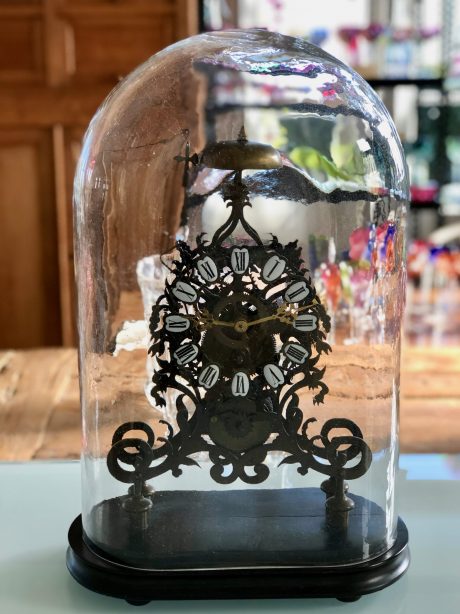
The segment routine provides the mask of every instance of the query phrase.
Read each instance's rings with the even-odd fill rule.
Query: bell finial
[[[281,157],[278,151],[270,145],[250,142],[247,138],[244,125],[242,125],[238,135],[237,140],[227,141],[222,141],[208,145],[201,154],[201,162],[206,166],[210,168],[239,171],[247,169],[272,169],[282,167],[282,162]]]

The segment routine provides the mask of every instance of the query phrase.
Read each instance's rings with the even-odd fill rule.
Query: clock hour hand
[[[203,310],[196,315],[198,316],[189,316],[189,318],[199,330],[207,330],[215,326],[219,326],[235,328],[235,322],[228,322],[219,320],[215,320],[212,315],[208,310]]]
[[[211,313],[206,310],[201,311],[203,312],[198,312],[194,315],[186,314],[180,314],[180,317],[189,321],[191,325],[200,331],[208,330],[214,326],[221,326],[225,327],[236,328],[237,323],[232,322],[228,322],[214,319]]]
[[[179,314],[182,319],[190,321],[190,324],[200,331],[206,330],[210,328],[212,324],[212,318],[210,319],[207,313],[203,312],[195,315],[185,314]]]

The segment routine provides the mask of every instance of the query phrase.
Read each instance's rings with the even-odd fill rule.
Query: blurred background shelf
[[[460,35],[460,0],[345,0],[339,4],[326,0],[309,12],[302,0],[186,0],[120,0],[116,2],[77,0],[13,0],[0,3],[0,287],[8,289],[8,300],[0,303],[0,348],[26,348],[75,344],[72,224],[72,184],[82,136],[93,113],[118,80],[157,50],[203,28],[262,27],[309,39],[355,67],[381,95],[394,118],[406,150],[414,189],[432,189],[431,205],[412,202],[411,239],[425,242],[426,253],[432,258],[430,237],[439,227],[460,221]],[[447,248],[456,250],[460,240],[452,240]]]
[[[5,0],[0,3],[0,287],[5,295],[0,306],[0,459],[76,457],[80,448],[72,242],[72,184],[82,136],[97,107],[121,78],[159,49],[198,31],[239,27],[262,27],[304,37],[355,67],[381,96],[394,119],[406,151],[412,185],[411,220],[409,224],[409,285],[402,381],[401,426],[403,451],[460,452],[460,355],[460,81],[460,0],[324,0],[308,11],[306,0],[20,0]]]

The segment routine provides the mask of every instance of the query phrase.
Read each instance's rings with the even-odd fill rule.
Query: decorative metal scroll
[[[220,192],[231,213],[208,242],[204,235],[197,236],[194,249],[181,240],[176,244],[178,257],[174,260],[164,293],[153,306],[150,324],[152,343],[149,351],[155,359],[152,396],[159,407],[166,406],[165,393],[175,391],[177,429],[162,419],[159,434],[144,422],[128,422],[116,429],[107,461],[110,473],[121,482],[133,483],[137,493],[147,480],[168,472],[180,477],[184,466],[198,465],[196,454],[206,452],[211,463],[210,476],[218,483],[229,484],[239,479],[249,484],[259,484],[268,478],[270,469],[266,462],[268,453],[276,451],[284,453],[279,464],[294,464],[302,476],[312,469],[333,479],[323,488],[332,494],[337,485],[344,491],[343,480],[361,477],[371,465],[371,453],[358,426],[349,419],[337,418],[326,421],[316,436],[308,433],[316,418],[305,418],[299,406],[299,392],[313,390],[313,404],[322,404],[329,389],[323,380],[325,369],[318,366],[322,354],[331,351],[326,339],[330,320],[317,294],[302,259],[297,241],[282,245],[274,235],[266,244],[244,216],[244,209],[252,206],[240,170],[227,176]],[[237,228],[242,228],[248,239],[235,244],[231,238]]]
[[[115,432],[107,459],[109,471],[118,480],[125,483],[144,482],[170,471],[175,478],[182,474],[182,466],[199,465],[191,456],[199,452],[207,452],[212,463],[211,476],[215,481],[225,485],[239,479],[249,484],[262,483],[269,475],[269,468],[264,462],[270,451],[285,451],[286,455],[279,464],[298,464],[298,473],[306,475],[310,468],[332,478],[355,479],[367,472],[371,462],[371,453],[357,425],[348,419],[331,419],[325,422],[319,435],[308,437],[307,429],[316,419],[310,418],[302,422],[302,411],[297,407],[298,397],[293,395],[286,416],[276,412],[271,416],[272,432],[277,434],[273,440],[242,451],[230,450],[207,439],[209,428],[199,429],[199,422],[182,414],[179,425],[179,431],[175,434],[171,425],[165,421],[159,421],[168,428],[165,436],[157,437],[150,426],[142,422],[129,422],[122,425]],[[131,431],[142,431],[147,439],[126,436]],[[335,429],[345,429],[349,434],[330,437]],[[356,465],[344,467],[348,462],[358,458]],[[205,418],[206,412],[202,410],[200,418]],[[209,424],[209,420],[203,419],[203,423]],[[128,469],[122,465],[128,465],[134,469]],[[252,473],[247,472],[248,467],[252,469]]]

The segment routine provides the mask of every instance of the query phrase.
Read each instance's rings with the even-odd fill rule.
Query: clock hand
[[[315,298],[314,301],[308,305],[307,305],[297,308],[295,316],[296,315],[300,312],[306,310],[304,309],[310,308],[316,305],[317,304],[317,300]]]
[[[212,318],[210,319],[208,314],[202,313],[204,314],[194,315],[180,313],[179,315],[190,322],[190,324],[199,330],[205,330],[209,328],[212,322]]]
[[[219,326],[235,328],[236,323],[232,322],[228,322],[219,320],[214,320],[214,318],[211,322],[211,325],[214,326]]]
[[[284,303],[279,307],[278,307],[275,314],[247,322],[247,327],[251,326],[275,319],[280,319],[284,316],[287,316],[286,310],[289,304]]]
[[[316,301],[312,303],[295,309],[293,308],[289,308],[289,304],[285,303],[278,307],[275,314],[247,322],[247,327],[262,323],[271,320],[278,319],[282,322],[289,323],[296,317],[298,313],[315,305]]]
[[[298,313],[315,305],[316,301],[310,304],[296,308],[290,308],[288,303],[284,303],[277,309],[275,314],[254,320],[248,321],[242,319],[235,322],[230,322],[214,319],[211,313],[204,309],[198,316],[186,316],[198,329],[207,330],[214,326],[218,326],[232,328],[241,333],[246,332],[247,328],[259,324],[272,320],[277,319],[282,322],[289,323],[296,317]]]
[[[214,326],[221,326],[234,328],[236,323],[217,320],[215,320],[210,312],[206,310],[204,310],[195,316],[186,316],[197,328],[203,330],[207,330]]]

